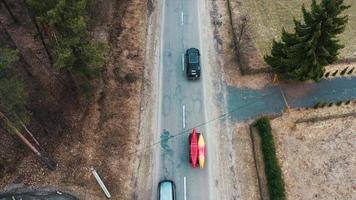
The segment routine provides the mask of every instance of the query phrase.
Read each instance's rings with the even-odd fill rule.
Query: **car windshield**
[[[199,57],[197,53],[190,53],[189,56],[189,63],[197,64],[199,60],[198,61],[198,57]]]
[[[162,182],[160,186],[160,200],[173,200],[173,187],[172,183],[168,182]]]

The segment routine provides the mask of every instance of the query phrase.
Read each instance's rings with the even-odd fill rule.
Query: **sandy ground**
[[[295,123],[300,119],[304,119],[335,114],[355,113],[356,109],[356,104],[354,103],[346,106],[326,108],[316,110],[312,109],[300,111],[293,111],[278,118],[272,120],[272,125],[278,158],[282,169],[288,199],[355,199],[355,178],[356,173],[355,169],[356,161],[354,153],[356,149],[356,138],[355,134],[356,130],[356,116],[319,121],[317,122]]]
[[[158,70],[160,47],[160,36],[161,28],[159,24],[161,17],[162,0],[151,3],[149,9],[150,16],[148,20],[145,66],[143,87],[142,94],[140,124],[140,131],[137,157],[135,165],[135,172],[136,176],[135,181],[135,188],[134,199],[144,199],[151,196],[154,196],[155,189],[152,185],[157,176],[156,171],[158,158],[155,157],[151,147],[152,144],[159,139],[155,133],[159,132],[157,128],[158,123],[156,118],[158,110],[158,88],[157,86],[159,81]]]
[[[89,166],[94,166],[103,179],[114,199],[134,199],[134,176],[136,155],[132,153],[136,151],[138,141],[140,118],[141,93],[144,74],[144,62],[146,42],[147,12],[147,1],[133,0],[129,2],[123,1],[98,1],[97,9],[106,12],[99,12],[102,20],[93,25],[94,39],[107,42],[110,47],[110,52],[105,63],[103,77],[95,81],[95,90],[94,95],[86,109],[77,109],[80,111],[69,116],[71,125],[70,129],[52,136],[55,140],[46,140],[45,136],[40,141],[48,141],[43,145],[48,148],[58,164],[57,171],[51,172],[46,170],[33,154],[25,154],[17,164],[16,170],[7,173],[0,181],[0,188],[10,188],[16,186],[54,187],[74,193],[81,199],[103,199],[104,195],[95,181],[89,170]]]

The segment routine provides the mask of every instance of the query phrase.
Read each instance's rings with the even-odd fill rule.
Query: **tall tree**
[[[30,113],[26,107],[26,93],[22,82],[17,78],[13,72],[12,67],[13,63],[19,59],[18,54],[18,50],[14,50],[0,46],[0,112],[4,113],[9,119],[18,128],[22,126],[22,123],[26,124],[30,119]]]
[[[342,12],[351,6],[345,5],[343,0],[323,0],[318,4],[313,0],[311,6],[311,11],[306,11],[304,4],[302,7],[303,17],[303,21],[298,20],[294,20],[294,33],[289,33],[283,29],[282,34],[281,41],[273,41],[271,55],[265,56],[265,61],[279,74],[284,78],[288,79],[307,80],[311,79],[316,80],[320,79],[324,73],[324,66],[332,63],[336,61],[339,49],[343,48],[336,36],[344,31],[348,19],[347,16],[340,16]]]
[[[54,67],[59,70],[63,70],[75,73],[84,77],[89,78],[95,77],[100,71],[100,67],[103,63],[104,59],[104,46],[101,44],[94,44],[90,39],[87,23],[88,19],[88,4],[89,0],[51,0],[47,1],[37,0],[27,0],[27,1],[34,13],[42,24],[48,24],[53,34],[54,40]]]

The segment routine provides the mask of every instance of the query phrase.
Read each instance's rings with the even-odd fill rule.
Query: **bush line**
[[[256,121],[256,126],[259,132],[261,139],[261,144],[265,167],[265,174],[266,174],[269,193],[270,200],[285,200],[285,193],[284,182],[282,176],[282,172],[277,160],[275,147],[273,139],[272,130],[270,125],[270,121],[266,116],[261,118]]]

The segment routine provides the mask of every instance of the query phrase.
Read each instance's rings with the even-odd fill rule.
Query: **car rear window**
[[[160,200],[174,200],[173,197],[173,186],[171,182],[162,182],[160,185]]]
[[[198,63],[198,54],[196,53],[190,53],[189,56],[189,63]]]

